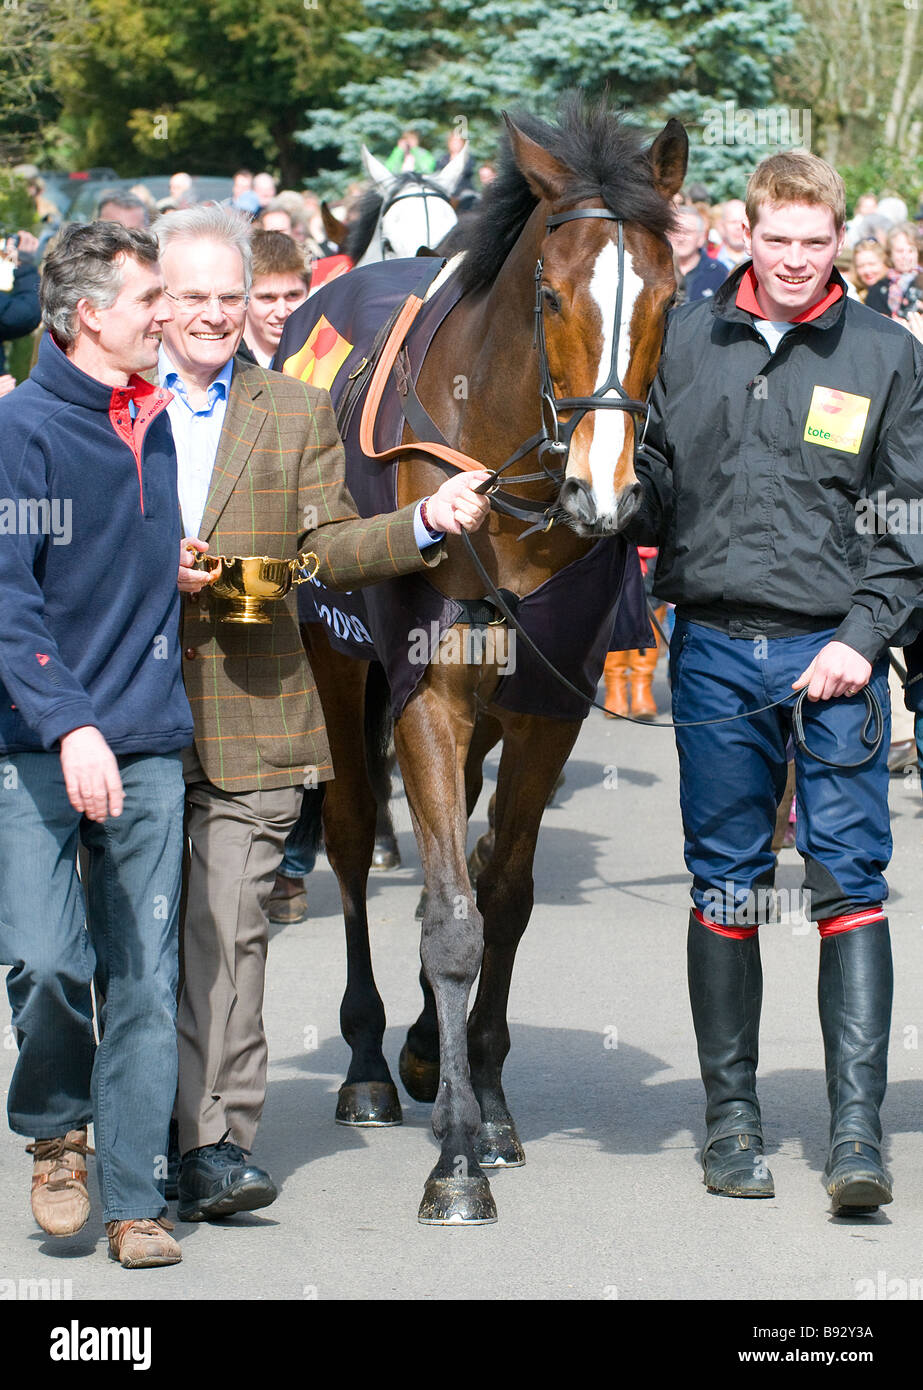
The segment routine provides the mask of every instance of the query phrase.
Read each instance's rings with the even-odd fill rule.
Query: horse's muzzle
[[[619,493],[613,513],[602,516],[598,515],[592,489],[581,479],[568,478],[562,484],[559,501],[562,508],[568,515],[571,527],[581,536],[600,536],[620,533],[637,511],[641,498],[641,486],[636,482],[627,486]]]

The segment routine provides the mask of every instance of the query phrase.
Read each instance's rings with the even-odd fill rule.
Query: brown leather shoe
[[[293,924],[306,920],[308,916],[307,898],[303,879],[293,879],[277,874],[268,905],[268,920],[275,924]]]
[[[45,1233],[58,1237],[68,1237],[78,1232],[86,1223],[90,1210],[90,1200],[86,1184],[87,1176],[86,1155],[96,1152],[87,1143],[86,1128],[69,1131],[65,1136],[35,1141],[25,1149],[34,1155],[31,1198],[32,1213]]]
[[[144,1268],[179,1263],[182,1258],[180,1247],[169,1233],[174,1229],[172,1223],[162,1217],[155,1219],[128,1219],[106,1223],[110,1257],[117,1260],[126,1268]]]

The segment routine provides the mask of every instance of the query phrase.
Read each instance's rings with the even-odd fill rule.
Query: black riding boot
[[[758,935],[743,939],[726,938],[710,930],[690,914],[687,954],[689,989],[701,1071],[706,1093],[706,1139],[702,1154],[705,1184],[710,1192],[737,1197],[774,1197],[773,1180],[763,1158],[761,1118],[756,1092],[756,1074],[762,989],[762,977]]]
[[[831,1111],[830,1151],[823,1176],[833,1202],[833,1214],[866,1213],[892,1201],[891,1181],[882,1164],[880,1110],[886,1087],[893,979],[888,920],[884,919],[853,930],[827,936],[821,939],[818,991],[819,1010],[825,1048],[827,1087]]]

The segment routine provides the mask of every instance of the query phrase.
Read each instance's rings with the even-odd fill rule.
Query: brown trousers
[[[302,787],[229,794],[207,780],[193,748],[185,753],[187,865],[180,936],[182,977],[177,1023],[179,1062],[177,1112],[180,1152],[220,1141],[228,1130],[232,1141],[251,1149],[265,1098],[268,1052],[262,1019],[265,966],[269,931],[268,901],[287,838],[299,815]]]

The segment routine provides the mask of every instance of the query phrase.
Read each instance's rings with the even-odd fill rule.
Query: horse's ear
[[[437,185],[448,195],[453,194],[458,183],[464,173],[468,156],[469,146],[466,140],[461,151],[450,159],[442,169],[427,176],[429,180]]]
[[[344,247],[348,233],[347,225],[334,215],[326,201],[321,201],[321,214],[325,231],[329,240],[336,244],[340,251]]]
[[[573,181],[572,171],[541,146],[520,130],[504,111],[503,117],[507,127],[513,156],[517,166],[527,181],[534,194],[540,199],[555,202],[562,198],[568,183]]]
[[[688,163],[689,141],[684,126],[676,118],[671,118],[651,146],[649,152],[653,168],[655,185],[663,197],[669,200],[679,191],[685,178]]]
[[[396,180],[397,176],[390,171],[387,166],[370,152],[364,143],[361,148],[361,155],[363,166],[368,176],[379,192],[384,193]]]

